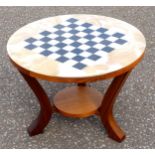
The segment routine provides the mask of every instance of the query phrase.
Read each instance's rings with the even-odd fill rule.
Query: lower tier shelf
[[[58,92],[54,98],[54,104],[57,110],[65,116],[80,118],[87,117],[96,113],[101,104],[103,96],[101,93],[94,88],[85,86],[76,86],[72,87],[69,87],[62,90]]]

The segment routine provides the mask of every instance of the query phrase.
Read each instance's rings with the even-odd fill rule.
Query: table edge
[[[141,61],[144,56],[145,52],[145,49],[143,53],[143,54],[135,61],[127,66],[124,67],[115,71],[109,73],[98,75],[93,76],[77,77],[64,77],[52,76],[40,74],[26,69],[23,67],[19,65],[14,61],[13,61],[9,55],[8,56],[13,65],[20,71],[28,75],[29,76],[43,80],[46,80],[52,82],[56,82],[73,83],[80,83],[93,82],[101,80],[109,79],[120,75],[126,72],[131,70]]]

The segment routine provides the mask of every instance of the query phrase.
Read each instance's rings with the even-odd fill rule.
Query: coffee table
[[[146,43],[143,34],[135,27],[123,21],[109,17],[94,15],[76,14],[74,15],[65,15],[46,18],[31,23],[17,30],[10,38],[7,45],[8,54],[11,61],[19,71],[39,100],[40,108],[40,113],[36,120],[34,120],[28,129],[29,136],[33,136],[42,133],[44,129],[50,121],[53,112],[58,112],[66,116],[78,118],[83,118],[95,114],[99,116],[109,136],[120,143],[125,137],[124,133],[117,123],[113,115],[113,107],[116,99],[131,70],[140,62],[144,54]],[[44,90],[37,80],[36,78],[54,82],[76,83],[76,86],[66,88],[58,92],[51,103]],[[104,80],[110,78],[114,78],[112,82],[104,95],[95,89],[87,85],[88,82],[94,82],[98,80]]]

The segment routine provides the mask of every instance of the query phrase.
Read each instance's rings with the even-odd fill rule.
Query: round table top
[[[7,45],[8,54],[14,64],[20,69],[31,76],[48,80],[50,81],[75,82],[90,80],[103,79],[113,77],[129,70],[133,68],[141,59],[143,57],[146,44],[143,34],[135,27],[123,21],[109,17],[93,15],[76,14],[78,15],[65,15],[46,18],[33,22],[17,30],[10,38]]]

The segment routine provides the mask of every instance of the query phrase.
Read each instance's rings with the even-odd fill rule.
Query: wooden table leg
[[[79,83],[76,85],[81,86],[86,86],[86,83]]]
[[[103,124],[105,127],[108,133],[109,137],[110,137],[115,140],[119,142],[123,141],[125,139],[125,135],[124,133],[118,125],[113,115],[113,106],[115,102],[116,98],[118,95],[129,74],[131,72],[129,71],[119,76],[115,77],[108,89],[103,99],[102,104],[99,110],[101,119]]]
[[[30,136],[32,136],[42,133],[44,129],[47,125],[51,118],[52,112],[52,107],[48,97],[45,92],[41,85],[39,83],[36,79],[25,74],[21,72],[20,72],[23,77],[26,81],[36,96],[38,98],[40,106],[41,109],[39,114],[37,118],[32,122],[28,129],[28,132]]]

